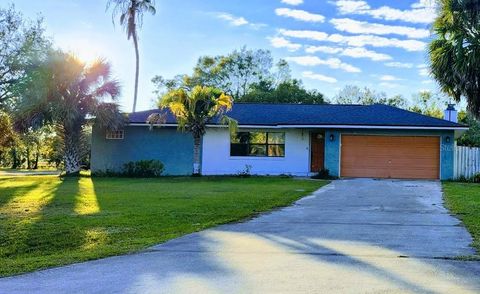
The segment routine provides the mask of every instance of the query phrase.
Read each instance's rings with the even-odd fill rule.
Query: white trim
[[[129,123],[126,125],[131,126],[149,126],[160,127],[169,126],[176,127],[179,125],[177,124],[157,124],[141,123]]]
[[[302,128],[306,128],[313,129],[317,128],[344,129],[396,129],[419,130],[468,130],[468,127],[438,127],[416,126],[390,126],[374,125],[376,126],[368,125],[238,125],[239,128],[256,128],[275,129]],[[150,126],[150,124],[146,123],[130,123],[129,126]],[[208,124],[207,127],[216,128],[220,128],[229,127],[226,125],[216,125]],[[177,124],[153,124],[153,126],[168,126],[177,127]]]

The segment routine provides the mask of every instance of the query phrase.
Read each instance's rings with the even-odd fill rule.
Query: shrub
[[[129,177],[157,177],[161,175],[164,171],[164,167],[163,163],[158,160],[142,160],[138,161],[131,161],[123,165],[122,171],[122,175]]]
[[[94,172],[91,173],[92,176],[97,177],[113,177],[122,176],[122,174],[121,173],[117,171],[118,172],[108,169],[104,170],[98,170]]]
[[[477,173],[472,176],[467,178],[468,177],[463,176],[463,175],[456,179],[455,181],[459,182],[474,183],[480,183],[480,173]]]
[[[330,175],[328,169],[322,169],[316,174],[310,177],[313,179],[336,179],[336,177]]]
[[[239,177],[246,178],[251,176],[251,170],[252,166],[247,164],[246,166],[245,164],[245,169],[238,172],[237,175]]]

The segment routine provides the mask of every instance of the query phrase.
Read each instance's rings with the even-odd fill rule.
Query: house
[[[214,120],[209,124],[202,143],[202,174],[209,175],[237,174],[248,170],[251,174],[266,175],[286,175],[307,176],[327,168],[332,176],[344,177],[404,178],[421,179],[449,179],[453,177],[454,145],[455,139],[468,128],[456,122],[456,113],[454,109],[445,110],[451,120],[438,119],[386,105],[339,105],[271,104],[237,103],[228,115],[239,122],[238,134],[231,136],[227,127]],[[165,124],[151,130],[146,122],[149,114],[162,111],[157,109],[129,114],[129,122],[123,130],[112,132],[94,127],[92,138],[91,168],[93,172],[119,169],[125,162],[146,159],[159,159],[165,164],[165,175],[187,175],[192,173],[193,141],[191,134],[177,131],[175,118],[169,113]]]

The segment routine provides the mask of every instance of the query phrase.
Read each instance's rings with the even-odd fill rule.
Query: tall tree
[[[334,98],[334,102],[340,104],[361,104],[365,105],[378,104],[383,104],[403,108],[407,108],[407,102],[401,95],[397,95],[389,98],[385,92],[378,92],[367,87],[361,88],[357,86],[351,85],[347,85],[337,93]]]
[[[480,147],[480,122],[474,117],[470,114],[465,113],[464,111],[460,111],[458,116],[459,122],[468,125],[469,129],[457,140],[457,144],[461,146]]]
[[[18,138],[17,134],[14,132],[13,125],[11,118],[6,112],[0,111],[0,159],[4,157],[4,154],[8,152],[10,148],[14,146],[15,142]]]
[[[137,29],[141,27],[143,22],[143,15],[146,11],[154,15],[156,12],[154,0],[110,0],[107,5],[107,10],[112,3],[114,6],[112,16],[114,18],[120,14],[119,21],[120,25],[123,26],[126,32],[128,40],[132,39],[134,44],[136,61],[134,95],[134,99],[132,111],[135,112],[136,108],[138,92],[139,68],[139,59],[138,36]]]
[[[179,88],[190,90],[197,85],[204,85],[218,88],[233,97],[234,101],[239,102],[288,103],[324,103],[323,94],[313,90],[306,90],[303,86],[301,80],[292,79],[288,63],[281,58],[274,66],[271,54],[268,50],[250,50],[245,47],[226,55],[200,57],[195,66],[191,75],[177,75],[170,80],[158,75],[151,80],[156,86],[154,93],[160,97],[166,92]]]
[[[442,90],[460,103],[462,97],[466,98],[468,110],[476,117],[480,118],[480,1],[476,0],[439,0],[440,9],[433,25],[433,31],[435,36],[429,46],[430,65],[431,73],[440,85]]]
[[[190,90],[197,85],[214,87],[220,89],[235,100],[239,99],[248,93],[253,85],[262,81],[270,80],[274,77],[272,72],[273,64],[273,59],[269,50],[253,50],[243,47],[242,49],[234,51],[226,55],[210,56],[203,56],[199,58],[195,66],[191,75],[178,75],[171,79],[165,79],[160,76],[155,76],[152,80],[158,88],[163,89],[182,87]]]
[[[190,91],[181,88],[170,91],[163,96],[159,103],[160,108],[169,110],[175,117],[177,121],[179,130],[189,132],[192,134],[194,141],[193,175],[200,175],[200,149],[202,138],[206,131],[206,124],[213,119],[217,119],[221,123],[228,124],[231,131],[236,130],[236,121],[225,115],[232,107],[233,101],[231,97],[227,95],[219,89],[205,86],[196,86]],[[152,125],[164,122],[165,115],[161,114],[152,114],[148,119],[149,123]]]
[[[237,100],[239,102],[272,103],[283,103],[306,104],[321,104],[325,103],[324,95],[316,90],[308,90],[304,88],[300,80],[293,79],[289,80],[285,80],[275,85],[272,81],[262,81],[251,86],[251,90],[244,96]]]
[[[438,95],[434,95],[431,91],[420,91],[419,93],[413,96],[413,105],[408,110],[412,111],[433,117],[439,118],[443,118],[443,110],[447,103],[443,96]]]
[[[83,128],[90,123],[94,122],[103,127],[115,129],[123,124],[123,115],[119,112],[118,105],[114,102],[120,91],[118,82],[110,78],[110,65],[102,60],[98,60],[91,65],[87,65],[73,56],[62,52],[51,52],[46,62],[28,73],[26,78],[21,82],[19,93],[21,100],[16,110],[18,125],[25,128],[33,127],[33,128],[48,124],[55,125],[57,134],[61,135],[63,146],[63,156],[66,174],[78,173],[80,169],[80,163],[84,150],[82,150]]]
[[[21,14],[15,10],[14,6],[4,9],[0,8],[0,107],[4,109],[12,107],[14,95],[14,88],[27,70],[35,66],[45,58],[51,43],[44,36],[44,29],[42,25],[42,19],[38,19],[32,22],[25,20]]]

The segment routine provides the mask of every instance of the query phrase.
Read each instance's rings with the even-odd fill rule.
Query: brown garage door
[[[401,178],[424,179],[438,179],[439,175],[440,141],[439,137],[419,137],[397,136],[368,136],[342,135],[341,140],[341,176],[348,177]]]

